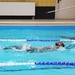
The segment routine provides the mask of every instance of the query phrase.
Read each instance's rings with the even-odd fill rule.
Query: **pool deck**
[[[56,25],[61,26],[59,25],[63,26],[70,25],[68,26],[73,25],[74,27],[75,23],[75,20],[23,20],[25,19],[21,20],[23,19],[18,20],[14,20],[10,19],[11,20],[0,20],[0,25],[3,26],[7,26],[11,24],[11,26],[16,26],[14,25],[21,26],[19,25],[24,26],[38,26],[36,25],[40,26],[44,26],[47,25],[48,26],[52,26]]]

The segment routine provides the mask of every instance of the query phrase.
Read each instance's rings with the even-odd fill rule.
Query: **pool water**
[[[68,65],[70,66],[64,65],[65,66],[59,65],[42,65],[28,64],[30,65],[24,64],[23,66],[23,63],[28,62],[74,62],[75,64],[75,51],[74,42],[73,40],[67,41],[61,41],[65,44],[65,48],[66,47],[70,45],[72,45],[74,46],[69,49],[61,50],[61,49],[57,51],[57,50],[52,51],[50,52],[51,51],[39,52],[35,52],[31,53],[31,52],[20,51],[10,50],[12,49],[7,50],[3,50],[2,48],[12,46],[21,46],[25,44],[29,44],[33,47],[38,48],[49,46],[54,46],[56,42],[57,42],[63,39],[67,39],[68,38],[63,38],[60,36],[75,37],[75,26],[3,26],[5,27],[1,26],[0,27],[0,75],[26,75],[24,74],[29,75],[51,75],[49,74],[54,75],[75,75],[75,66],[72,66]],[[3,40],[5,41],[2,41]],[[19,41],[16,41],[17,40]],[[5,66],[2,66],[3,65]]]

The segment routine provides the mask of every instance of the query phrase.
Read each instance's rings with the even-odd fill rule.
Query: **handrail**
[[[75,6],[69,6],[71,7],[67,7],[59,9],[58,9],[51,11],[45,12],[47,13],[51,13],[56,12],[60,10],[60,11],[72,8],[74,8]]]

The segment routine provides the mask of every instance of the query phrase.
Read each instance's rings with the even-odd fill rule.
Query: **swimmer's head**
[[[58,47],[64,47],[65,45],[61,42],[57,42],[55,45]]]

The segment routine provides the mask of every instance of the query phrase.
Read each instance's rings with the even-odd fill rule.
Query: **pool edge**
[[[30,26],[37,26],[35,25],[42,26],[46,26],[44,25],[49,26],[58,25],[59,26],[72,25],[74,26],[75,24],[75,20],[0,20],[0,26],[3,25],[1,26],[6,26],[11,24],[12,27],[14,25],[15,27],[15,24],[18,26],[22,25],[20,26],[27,26],[25,25]]]

